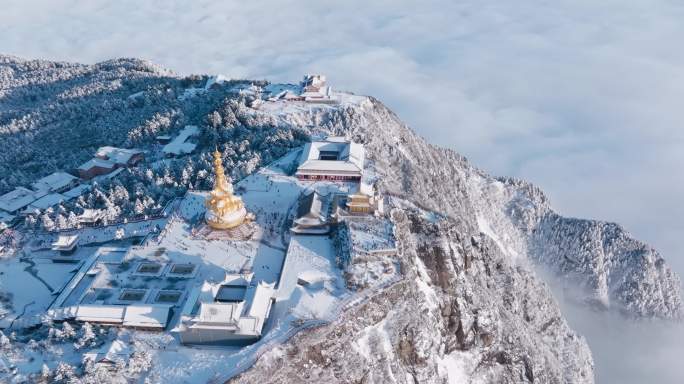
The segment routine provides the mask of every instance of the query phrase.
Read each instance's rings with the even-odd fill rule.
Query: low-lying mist
[[[544,271],[537,271],[551,287],[564,315],[572,328],[585,337],[591,349],[595,364],[595,375],[596,383],[642,384],[647,383],[670,384],[681,384],[684,380],[684,365],[681,361],[684,354],[684,324],[675,321],[627,318],[616,310],[601,310],[576,300],[579,295],[566,285],[561,286],[551,273]]]

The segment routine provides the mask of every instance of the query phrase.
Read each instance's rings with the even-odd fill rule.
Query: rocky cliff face
[[[281,383],[319,382],[338,383],[437,383],[449,382],[500,383],[542,382],[547,383],[593,383],[593,366],[590,352],[583,338],[574,333],[563,319],[547,288],[526,268],[505,255],[491,238],[479,232],[473,232],[463,220],[442,220],[435,222],[425,219],[417,209],[397,209],[392,212],[404,280],[377,294],[368,302],[352,309],[332,324],[297,336],[285,345],[264,355],[253,368],[232,381],[238,383],[266,382]]]

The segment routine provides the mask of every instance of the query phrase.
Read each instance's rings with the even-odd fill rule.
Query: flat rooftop
[[[247,286],[243,285],[222,285],[219,289],[217,294],[215,300],[221,302],[239,302],[244,300],[247,289]]]

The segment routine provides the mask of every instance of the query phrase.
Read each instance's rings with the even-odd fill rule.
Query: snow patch
[[[418,272],[418,275],[415,280],[418,287],[420,291],[424,294],[426,298],[426,302],[430,309],[436,309],[439,307],[438,300],[437,296],[434,290],[430,284],[431,280],[427,272],[427,270],[424,264],[420,258],[416,257],[416,264]]]
[[[475,357],[471,353],[459,351],[454,351],[437,360],[439,376],[447,380],[446,382],[450,384],[479,384],[481,381],[472,381],[471,376],[475,369],[477,364]]]
[[[512,247],[505,245],[497,235],[490,225],[489,221],[478,215],[477,219],[477,223],[480,231],[492,239],[503,253],[512,258],[516,260],[519,256],[519,253]]]

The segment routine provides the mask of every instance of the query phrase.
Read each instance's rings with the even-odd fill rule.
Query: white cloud
[[[619,221],[638,237],[653,243],[680,272],[684,272],[684,259],[679,255],[684,213],[684,135],[681,102],[684,98],[684,23],[684,5],[670,0],[574,0],[384,1],[374,2],[355,0],[332,3],[316,1],[251,1],[247,2],[187,1],[142,2],[138,1],[11,0],[3,3],[0,13],[0,51],[30,57],[86,62],[90,63],[121,56],[144,57],[182,73],[221,73],[234,77],[266,78],[277,81],[295,81],[303,72],[325,72],[338,88],[374,95],[389,105],[420,134],[433,142],[456,149],[493,174],[520,176],[538,184],[549,194],[556,207],[567,215]]]
[[[572,297],[580,297],[579,294],[567,292],[573,288],[567,286],[563,287],[557,284],[550,284],[565,316],[572,328],[578,331],[585,336],[591,349],[595,364],[595,378],[597,383],[617,383],[630,384],[653,383],[680,383],[684,370],[680,362],[684,347],[684,324],[658,320],[629,320],[618,314],[595,311],[586,305],[573,301]],[[544,274],[544,270],[538,272]]]

